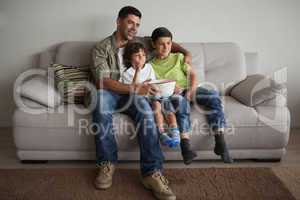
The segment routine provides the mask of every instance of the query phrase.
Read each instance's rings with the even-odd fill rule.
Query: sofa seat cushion
[[[94,135],[91,131],[93,127],[89,126],[92,120],[91,114],[77,114],[72,111],[76,108],[84,109],[84,106],[72,104],[73,105],[62,105],[53,113],[49,112],[40,114],[29,114],[17,109],[14,115],[14,135],[16,139],[16,144],[19,149],[33,149],[54,150],[89,150],[94,151]],[[286,119],[277,118],[277,122],[287,122],[279,124],[276,129],[267,123],[263,123],[263,119],[258,120],[256,111],[249,107],[242,105],[231,97],[225,96],[223,100],[225,110],[225,114],[229,125],[233,124],[234,128],[232,134],[227,134],[226,139],[231,149],[251,149],[255,148],[266,149],[279,149],[284,147],[288,141],[288,130],[289,126]],[[116,113],[113,117],[113,122],[116,133],[116,140],[120,151],[133,152],[138,151],[137,138],[134,126],[131,119],[127,115]],[[201,114],[201,108],[196,108],[192,106],[191,116],[193,127],[191,135],[192,147],[196,150],[211,150],[214,146],[214,139],[209,133],[206,120],[205,115]],[[260,107],[256,109],[260,113],[265,113],[269,116],[273,116],[272,109],[267,107]],[[178,149],[170,149],[162,146],[164,151],[178,151]],[[37,145],[35,141],[36,140],[41,141],[41,145]],[[286,106],[279,111],[285,112]],[[34,141],[26,138],[35,138]],[[48,141],[56,141],[50,144]],[[61,138],[58,141],[57,137]]]
[[[229,96],[225,96],[222,101],[224,106],[225,112],[225,116],[229,125],[233,125],[237,127],[253,126],[257,126],[258,119],[257,118],[257,113],[255,109],[251,107],[245,106],[247,105],[242,104],[233,98]]]
[[[74,126],[76,127],[83,126],[87,123],[91,123],[92,119],[91,113],[80,114],[75,110],[77,109],[88,111],[83,105],[77,104],[69,104],[65,105],[61,105],[56,108],[40,114],[29,114],[17,109],[15,112],[14,121],[16,126],[39,127],[70,127]],[[257,126],[258,122],[257,113],[254,108],[243,105],[233,98],[229,96],[222,96],[222,100],[225,111],[225,116],[229,125],[234,125],[235,127],[252,126]],[[191,108],[191,120],[195,129],[197,130],[202,129],[207,129],[207,122],[206,117],[204,114],[204,108],[194,105]],[[119,118],[120,116],[124,116],[124,114],[114,114],[115,118]],[[127,123],[131,123],[122,118],[118,119],[123,120]]]

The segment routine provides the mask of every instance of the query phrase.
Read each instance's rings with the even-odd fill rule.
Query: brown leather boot
[[[176,196],[175,195],[172,191],[170,187],[168,186],[168,182],[166,178],[162,175],[160,171],[157,171],[152,174],[148,176],[142,178],[142,183],[144,186],[146,188],[152,191],[152,192],[157,199],[162,200],[176,200]]]
[[[99,189],[108,189],[112,184],[112,180],[115,169],[115,167],[112,163],[108,162],[102,162],[98,167],[98,173],[94,183],[96,188]]]

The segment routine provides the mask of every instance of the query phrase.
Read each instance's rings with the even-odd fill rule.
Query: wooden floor
[[[293,194],[296,198],[300,200],[300,129],[292,129],[291,131],[289,143],[287,149],[287,153],[280,162],[257,162],[250,160],[237,160],[232,164],[225,164],[220,161],[197,161],[192,164],[188,166],[179,161],[166,162],[164,165],[165,168],[197,168],[218,167],[222,168],[227,167],[271,167],[276,175],[286,184],[288,188]],[[37,168],[95,168],[95,163],[91,161],[50,161],[45,164],[24,164],[20,163],[16,157],[15,152],[15,148],[13,142],[12,136],[12,132],[10,128],[0,128],[0,168],[28,168],[32,169]],[[122,162],[118,164],[118,168],[134,168],[138,169],[140,165],[136,162]]]

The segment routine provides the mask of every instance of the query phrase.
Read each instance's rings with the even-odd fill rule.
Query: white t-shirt
[[[154,71],[150,63],[146,63],[144,67],[140,70],[138,78],[137,83],[141,83],[147,80],[156,80],[155,72]],[[121,76],[120,81],[125,84],[130,84],[132,83],[135,72],[135,69],[132,67],[130,67],[121,74]]]
[[[118,57],[120,70],[120,74],[122,74],[126,69],[123,62],[124,46],[123,48],[119,48],[118,51]],[[121,83],[121,78],[119,80]]]

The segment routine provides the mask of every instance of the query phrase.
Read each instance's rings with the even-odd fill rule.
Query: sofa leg
[[[21,160],[21,163],[24,164],[44,164],[48,163],[48,160]]]
[[[271,158],[269,159],[252,159],[256,162],[281,162],[281,158]]]

